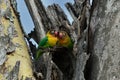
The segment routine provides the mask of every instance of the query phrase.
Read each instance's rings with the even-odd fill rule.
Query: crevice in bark
[[[93,63],[91,56],[90,54],[90,56],[86,63],[84,71],[84,76],[85,80],[92,80],[90,78],[91,70],[92,66],[91,66]]]
[[[62,49],[56,50],[58,51],[53,54],[53,58],[52,59],[54,63],[55,61],[55,63],[62,72],[63,74],[63,80],[72,80],[74,71],[74,68],[75,64],[74,66],[75,62],[75,57],[74,57],[72,52],[65,48],[60,48]]]
[[[92,79],[96,77],[97,76],[93,76],[98,74],[95,73],[99,73],[98,72],[97,68],[98,69],[97,65],[99,65],[98,62],[99,64],[99,60],[97,56],[92,54],[93,55],[90,55],[89,59],[87,61],[85,66],[84,73],[85,80],[94,80]],[[95,71],[93,72],[93,70],[97,70]],[[91,74],[95,74],[93,75]]]
[[[93,0],[92,3],[90,11],[90,15],[89,24],[90,22],[88,29],[88,42],[87,53],[90,54],[90,55],[87,61],[86,62],[85,68],[84,71],[84,76],[85,80],[93,80],[93,77],[96,77],[93,75],[91,75],[97,73],[97,69],[98,67],[96,66],[100,64],[98,64],[99,62],[97,55],[93,54],[93,49],[94,43],[93,45],[94,39],[94,35],[93,26],[91,24],[91,18],[93,15],[94,8],[96,7],[97,3],[98,0]],[[96,72],[93,72],[93,70],[96,70]]]

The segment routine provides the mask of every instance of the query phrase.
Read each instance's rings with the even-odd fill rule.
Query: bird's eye
[[[54,34],[56,32],[53,30],[49,32],[52,34]]]

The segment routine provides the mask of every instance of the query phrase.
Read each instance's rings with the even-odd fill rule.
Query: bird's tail
[[[43,51],[42,50],[38,50],[35,57],[35,60],[38,60],[43,53]]]

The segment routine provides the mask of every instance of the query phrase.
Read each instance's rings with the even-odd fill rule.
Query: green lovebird
[[[54,30],[49,30],[51,31],[48,31],[45,37],[39,42],[37,51],[35,59],[36,60],[45,52],[41,49],[49,48],[53,48],[52,47],[56,46],[56,45],[58,41],[58,37],[57,39],[58,32]]]
[[[56,45],[63,47],[65,47],[69,49],[73,49],[73,42],[70,37],[67,33],[68,32],[63,31],[59,31],[58,38],[58,44]]]

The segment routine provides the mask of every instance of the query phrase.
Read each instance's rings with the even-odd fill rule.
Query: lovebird
[[[58,44],[57,45],[61,47],[65,47],[69,49],[73,49],[73,42],[70,37],[66,31],[59,31],[58,38]]]
[[[36,57],[35,58],[36,61],[45,52],[43,51],[44,49],[46,49],[46,48],[51,48],[53,47],[56,46],[57,42],[58,42],[58,38],[57,38],[58,32],[54,30],[51,30],[47,32],[46,36],[39,42],[39,44],[38,44],[38,49],[37,49]],[[43,49],[43,50],[42,50]]]

